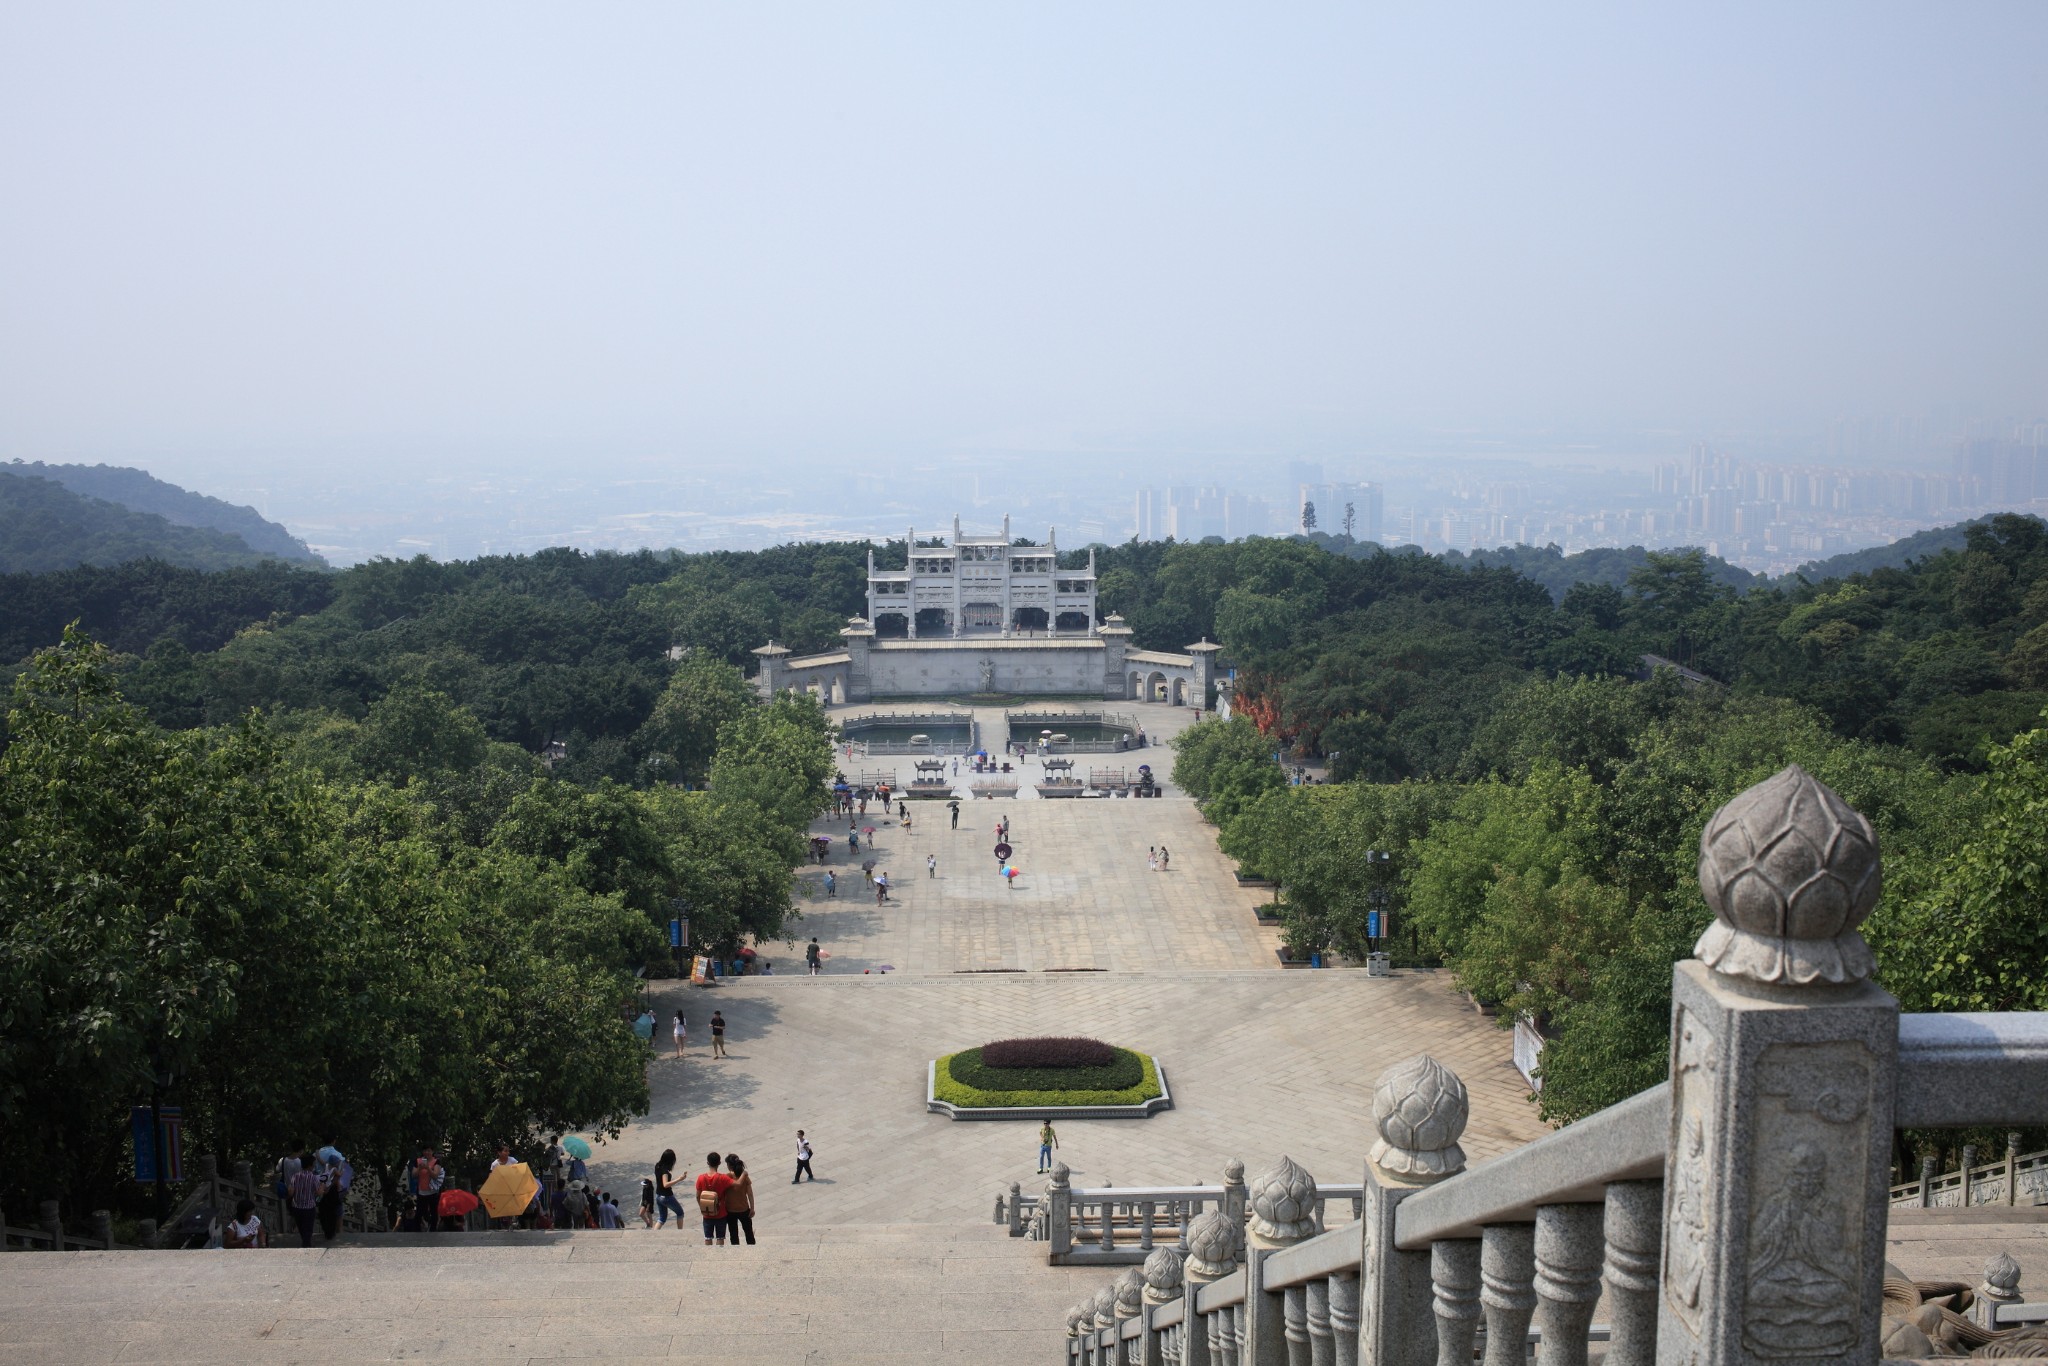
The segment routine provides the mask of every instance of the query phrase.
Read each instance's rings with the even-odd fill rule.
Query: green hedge
[[[1108,1065],[1089,1067],[993,1067],[986,1064],[983,1048],[974,1048],[950,1055],[952,1078],[964,1085],[981,1091],[1122,1091],[1141,1084],[1144,1075],[1141,1055],[1126,1049],[1110,1048],[1113,1059]]]
[[[1128,1088],[1113,1090],[1023,1090],[985,1091],[967,1085],[955,1079],[949,1065],[959,1054],[947,1055],[936,1060],[935,1098],[960,1107],[1026,1109],[1076,1105],[1140,1105],[1163,1094],[1154,1060],[1143,1053],[1132,1053],[1140,1062],[1142,1074],[1139,1084]]]

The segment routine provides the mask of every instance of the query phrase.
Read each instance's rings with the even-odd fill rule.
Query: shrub
[[[1003,1040],[989,1043],[978,1050],[986,1066],[999,1068],[1099,1068],[1112,1064],[1117,1050],[1105,1043],[1084,1037],[1038,1037]]]
[[[981,1090],[965,1084],[954,1077],[950,1066],[961,1054],[940,1057],[936,1063],[934,1093],[938,1099],[961,1107],[1034,1109],[1062,1105],[1140,1105],[1163,1094],[1154,1060],[1146,1054],[1133,1054],[1141,1063],[1142,1077],[1138,1084],[1121,1090],[1031,1090],[993,1091]]]
[[[951,1056],[953,1076],[963,1084],[985,1091],[1123,1090],[1138,1084],[1142,1078],[1141,1054],[1102,1045],[1109,1058],[1105,1065],[1085,1067],[999,1067],[988,1064],[988,1048],[971,1049]]]

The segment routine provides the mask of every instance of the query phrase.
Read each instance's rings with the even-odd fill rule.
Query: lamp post
[[[166,1172],[168,1155],[163,1131],[162,1108],[163,1091],[172,1084],[176,1072],[163,1061],[161,1044],[151,1048],[150,1074],[151,1088],[150,1104],[153,1181],[153,1209],[159,1229],[168,1218],[169,1207]]]

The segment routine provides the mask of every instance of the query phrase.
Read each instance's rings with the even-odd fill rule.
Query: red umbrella
[[[441,1217],[458,1217],[465,1216],[478,1207],[479,1197],[474,1193],[463,1190],[448,1190],[441,1194],[438,1209]]]

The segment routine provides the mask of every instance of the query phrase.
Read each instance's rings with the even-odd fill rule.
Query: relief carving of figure
[[[1703,1112],[1711,1090],[1710,1075],[1717,1071],[1718,1057],[1714,1039],[1703,1024],[1682,1010],[1675,1027],[1678,1043],[1674,1075],[1674,1102],[1681,1126],[1677,1140],[1683,1160],[1676,1164],[1677,1178],[1669,1190],[1665,1258],[1665,1299],[1688,1329],[1696,1333],[1701,1329],[1700,1312],[1707,1266],[1708,1176],[1713,1164]]]
[[[1667,1295],[1677,1307],[1692,1311],[1687,1317],[1696,1320],[1705,1265],[1705,1231],[1707,1217],[1705,1187],[1706,1155],[1704,1129],[1698,1114],[1688,1113],[1682,1118],[1681,1161],[1675,1165],[1677,1179],[1670,1202],[1667,1279]]]
[[[1766,1196],[1751,1225],[1749,1244],[1749,1275],[1744,1333],[1745,1345],[1760,1356],[1803,1357],[1843,1354],[1856,1342],[1858,1299],[1854,1270],[1844,1250],[1840,1213],[1829,1206],[1825,1188],[1827,1156],[1817,1144],[1801,1141],[1791,1149],[1789,1170],[1778,1189]]]
[[[985,694],[993,693],[993,661],[985,657],[980,664],[981,692]]]

